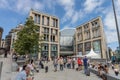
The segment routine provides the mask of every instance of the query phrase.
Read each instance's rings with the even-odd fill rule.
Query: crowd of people
[[[86,57],[83,59],[79,58],[75,59],[77,58],[66,57],[62,57],[58,58],[56,56],[53,60],[54,72],[59,71],[57,70],[64,71],[64,68],[71,69],[76,69],[78,71],[82,70],[82,66],[84,63],[84,68],[85,68],[84,72],[87,70],[88,66],[88,59]],[[33,80],[33,77],[27,77],[35,74],[33,73],[35,72],[39,72],[40,68],[41,69],[45,69],[45,73],[47,73],[49,69],[49,60],[47,59],[43,59],[45,60],[41,59],[40,58],[39,62],[37,67],[34,63],[34,60],[30,59],[32,60],[27,61],[23,67],[22,66],[22,70],[20,67],[18,71],[19,71],[18,75],[17,75],[15,80]],[[76,68],[76,63],[78,65]],[[59,66],[59,70],[58,68]],[[39,69],[37,69],[38,67]]]
[[[90,76],[90,73],[89,68],[92,68],[97,70],[98,72],[98,76],[99,76],[104,80],[106,80],[106,78],[105,74],[108,74],[109,72],[109,67],[105,64],[100,64],[102,63],[97,64],[93,63],[90,63],[89,59],[85,56],[84,58],[65,57],[61,57],[59,58],[55,57],[52,62],[53,62],[53,64],[52,64],[54,67],[54,72],[55,72],[59,71],[57,70],[64,71],[65,68],[69,69],[73,69],[77,71],[79,71],[83,70],[85,75]],[[34,79],[33,74],[34,76],[34,72],[39,72],[40,69],[44,69],[46,74],[48,72],[50,67],[49,67],[50,65],[48,64],[52,61],[50,61],[47,59],[40,59],[37,67],[34,63],[34,60],[30,60],[27,62],[25,64],[21,70],[19,70],[19,72],[17,76],[16,75],[16,80],[32,80]],[[118,75],[117,72],[119,72],[116,68],[114,64],[112,67],[113,71],[114,69],[117,76]],[[32,77],[31,78],[27,76],[31,76],[32,74]]]
[[[110,74],[110,69],[114,72],[116,76],[118,76],[120,69],[120,64],[116,63],[118,64],[114,63],[115,64],[111,63],[109,64],[105,63],[102,63],[98,62],[100,63],[94,63],[90,64],[90,68],[92,68],[98,71],[98,74],[96,74],[104,80],[107,80],[107,76],[105,76]]]

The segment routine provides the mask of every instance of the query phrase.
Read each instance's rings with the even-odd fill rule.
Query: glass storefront
[[[85,46],[85,53],[88,54],[90,52],[91,48],[91,42],[86,42],[84,48]]]
[[[48,57],[48,51],[49,47],[48,44],[44,43],[42,44],[41,57],[46,58],[44,57]]]
[[[93,48],[94,52],[100,54],[101,52],[101,41],[99,40],[95,40],[97,41],[93,41]]]
[[[60,50],[61,54],[59,55],[69,55],[73,54],[74,48],[73,44],[74,46],[74,39],[75,29],[64,29],[64,30],[60,32]]]

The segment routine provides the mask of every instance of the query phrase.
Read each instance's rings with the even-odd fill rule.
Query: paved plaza
[[[90,76],[86,76],[83,72],[83,70],[81,71],[77,71],[74,69],[66,69],[66,68],[62,71],[59,70],[59,66],[58,69],[57,73],[56,71],[55,73],[54,70],[52,63],[49,63],[49,69],[48,74],[47,72],[46,74],[44,69],[40,69],[39,73],[36,73],[35,71],[34,76],[34,80],[103,80],[96,75],[97,74],[90,73]],[[1,80],[14,80],[14,79],[18,72],[12,72],[12,66],[13,62],[12,61],[11,56],[8,56],[8,58],[1,58],[0,60],[3,61],[3,64],[1,76]],[[116,75],[111,71],[110,71],[111,75]]]
[[[46,74],[44,69],[40,69],[39,73],[36,73],[35,71],[34,76],[34,80],[103,80],[94,74],[92,73],[91,72],[90,76],[86,76],[83,72],[85,71],[81,70],[82,71],[77,71],[74,69],[70,69],[64,68],[64,70],[62,71],[59,70],[59,65],[58,67],[58,71],[56,72],[54,72],[54,68],[52,62],[50,62],[48,63],[49,69],[48,74],[47,72]],[[13,71],[13,78],[16,74],[15,71],[14,73]]]
[[[35,78],[33,79],[38,80],[102,80],[102,79],[97,77],[96,75],[91,73],[91,75],[90,76],[86,76],[83,72],[84,71],[76,71],[72,69],[64,69],[64,71],[60,71],[54,72],[51,68],[48,73],[45,73],[44,70],[41,70],[40,73],[35,73],[35,77],[34,75]]]

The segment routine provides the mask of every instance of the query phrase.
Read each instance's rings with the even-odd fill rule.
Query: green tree
[[[17,33],[17,39],[14,44],[14,47],[15,51],[21,55],[34,53],[38,53],[40,49],[39,48],[39,39],[40,41],[39,36],[38,30],[39,32],[39,26],[35,25],[33,20],[31,16],[29,19],[28,17],[26,21],[23,29]]]

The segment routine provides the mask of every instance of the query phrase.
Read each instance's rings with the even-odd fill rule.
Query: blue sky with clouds
[[[3,38],[5,38],[5,37],[11,29],[16,27],[19,23],[23,23],[23,25],[25,21],[28,16],[29,12],[31,8],[39,11],[45,13],[59,17],[60,21],[60,29],[70,28],[74,28],[92,19],[92,18],[96,18],[97,16],[101,16],[104,27],[104,30],[105,32],[108,45],[110,47],[113,49],[114,49],[118,46],[118,42],[115,24],[113,12],[112,5],[112,0],[0,0],[0,26],[3,27],[4,31],[3,34]],[[119,10],[120,4],[120,0],[114,0],[115,4],[119,26],[120,26],[120,8]]]

